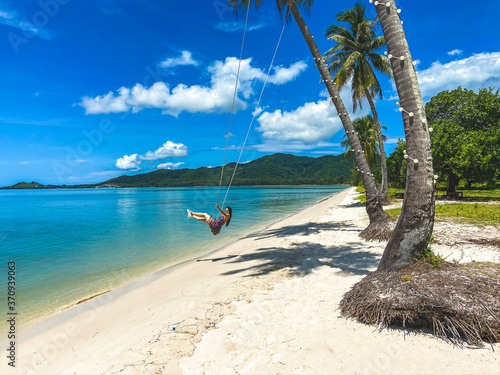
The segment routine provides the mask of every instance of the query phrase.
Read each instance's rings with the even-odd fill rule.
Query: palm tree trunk
[[[387,0],[388,8],[385,1],[376,5],[376,9],[387,45],[389,54],[393,56],[390,60],[392,66],[394,78],[401,105],[404,110],[402,113],[404,125],[408,158],[407,163],[407,177],[406,190],[401,214],[394,231],[384,251],[378,270],[383,271],[401,268],[411,263],[416,254],[427,247],[433,230],[434,218],[433,171],[430,137],[426,120],[425,110],[417,77],[399,15],[394,0]]]
[[[379,147],[380,159],[381,165],[382,179],[380,189],[380,197],[382,202],[385,202],[387,200],[388,184],[387,170],[385,148],[381,128],[381,126],[376,109],[374,104],[373,99],[368,90],[365,90],[365,94],[368,100],[370,106],[374,121],[375,127],[377,132],[377,136]]]
[[[360,171],[365,188],[366,196],[366,209],[370,220],[370,224],[359,236],[371,240],[386,240],[390,237],[390,232],[388,228],[389,219],[389,215],[383,210],[377,190],[375,180],[366,160],[365,156],[353,125],[341,98],[337,87],[334,83],[323,57],[316,44],[305,22],[300,14],[294,1],[292,0],[287,0],[292,14],[304,37],[315,60],[322,79],[326,86],[331,99],[340,115],[341,120],[347,135],[354,157],[356,165]]]

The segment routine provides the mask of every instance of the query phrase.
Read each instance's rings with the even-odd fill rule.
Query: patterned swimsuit
[[[220,231],[222,227],[224,224],[225,218],[223,217],[221,217],[217,219],[213,219],[211,218],[209,222],[209,225],[213,234],[213,235],[217,235]]]

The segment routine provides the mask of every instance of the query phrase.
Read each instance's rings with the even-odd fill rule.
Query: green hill
[[[347,183],[350,177],[350,171],[353,166],[353,161],[346,162],[343,155],[329,155],[316,158],[310,157],[304,157],[278,153],[260,158],[245,164],[239,164],[232,184],[236,186],[261,185],[293,185],[312,184],[316,185],[339,184]],[[143,174],[131,175],[125,175],[100,183],[122,187],[166,187],[189,186],[219,186],[221,167],[211,168],[202,167],[197,169],[159,170]],[[223,184],[227,186],[233,173],[236,163],[230,163],[225,166]]]
[[[348,183],[351,175],[350,171],[353,167],[353,161],[345,162],[343,154],[334,156],[330,155],[322,156],[317,158],[277,153],[272,155],[268,155],[247,163],[239,164],[232,185],[236,186],[267,185],[335,185]],[[0,189],[44,189],[67,188],[148,187],[179,187],[202,186],[219,186],[221,167],[211,168],[201,167],[196,169],[187,169],[169,170],[161,169],[147,173],[131,175],[123,175],[97,184],[77,185],[44,185],[34,182],[29,183],[21,182],[11,186]],[[224,172],[223,185],[227,185],[237,164],[233,162],[226,165]]]

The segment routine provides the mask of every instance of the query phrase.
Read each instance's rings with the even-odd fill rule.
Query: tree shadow
[[[338,230],[347,231],[351,231],[360,233],[363,230],[358,228],[355,225],[347,223],[337,222],[330,223],[330,222],[311,222],[301,225],[292,225],[283,227],[276,229],[270,229],[248,235],[247,238],[255,238],[258,240],[266,239],[272,237],[285,237],[293,235],[307,235],[316,234],[322,231],[333,231]]]
[[[206,261],[213,262],[217,262],[219,261],[231,259],[237,257],[237,255],[229,255],[225,257],[216,258],[198,259],[195,261],[200,262]]]
[[[230,261],[230,263],[245,263],[258,261],[258,264],[244,267],[223,273],[223,275],[231,275],[251,271],[251,276],[262,276],[284,268],[288,268],[290,273],[297,276],[305,276],[311,273],[315,269],[325,266],[341,270],[338,272],[357,275],[366,275],[376,268],[380,260],[380,255],[367,251],[367,245],[362,242],[352,242],[346,243],[341,246],[325,246],[320,244],[309,242],[302,243],[294,243],[289,247],[271,247],[259,249],[251,253],[242,255]]]

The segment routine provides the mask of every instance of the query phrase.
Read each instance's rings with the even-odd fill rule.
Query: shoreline
[[[41,324],[46,327],[50,327],[48,323],[59,319],[53,319],[60,314],[68,314],[68,311],[87,301],[94,299],[104,294],[111,293],[122,288],[129,290],[133,289],[135,284],[142,285],[150,280],[154,280],[158,277],[156,274],[161,275],[168,273],[169,269],[178,267],[190,262],[196,261],[202,257],[209,256],[247,237],[264,230],[273,225],[298,213],[291,212],[282,217],[270,219],[263,224],[258,224],[251,227],[250,230],[243,230],[230,235],[226,238],[212,240],[215,244],[204,245],[202,250],[194,251],[188,251],[185,256],[181,256],[153,267],[146,273],[136,275],[136,277],[122,281],[116,280],[117,286],[111,289],[105,287],[90,294],[84,295],[54,309],[47,310],[46,312],[39,316],[21,324],[20,327],[22,334],[31,332],[37,325]],[[350,188],[347,185],[346,188],[338,191],[325,198],[321,198],[312,205],[314,205],[331,198],[333,196]],[[295,187],[294,185],[281,185]]]
[[[131,373],[291,373],[496,373],[499,365],[498,350],[459,350],[430,335],[402,330],[386,330],[379,332],[370,327],[339,317],[338,300],[352,285],[376,268],[385,244],[367,243],[359,239],[358,234],[367,223],[365,207],[353,204],[354,189],[350,188],[218,250],[172,269],[129,290],[118,289],[75,307],[65,321],[55,319],[51,327],[42,327],[30,336],[24,335],[19,347],[21,368],[14,372],[0,364],[0,372],[5,373]],[[197,325],[198,332],[194,335],[173,333],[172,327],[180,323]],[[413,358],[410,364],[407,359],[410,354]]]

